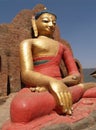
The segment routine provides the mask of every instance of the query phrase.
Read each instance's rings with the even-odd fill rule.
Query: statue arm
[[[64,46],[64,50],[63,59],[65,63],[66,67],[68,71],[68,76],[67,76],[61,80],[67,85],[70,86],[78,84],[80,82],[81,76],[76,65],[73,55],[69,48],[66,46]]]

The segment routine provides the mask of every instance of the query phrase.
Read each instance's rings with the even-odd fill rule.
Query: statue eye
[[[48,23],[50,21],[48,19],[44,19],[42,20],[44,23]]]

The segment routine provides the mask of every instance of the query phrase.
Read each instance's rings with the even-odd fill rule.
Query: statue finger
[[[71,105],[72,105],[71,102],[71,96],[69,92],[65,92],[65,97],[67,110],[67,114],[71,115],[72,114]]]
[[[71,115],[72,115],[72,97],[70,92],[66,93],[68,94],[69,103],[69,107],[68,114]]]
[[[57,95],[58,101],[57,101],[59,105],[59,106],[63,106],[64,105],[61,94],[59,93],[57,93]]]
[[[36,88],[29,87],[31,88],[28,88],[32,91],[30,92],[35,92],[36,90]]]
[[[68,92],[69,100],[69,105],[71,110],[73,110],[72,105],[73,104],[72,101],[72,96],[70,92]]]
[[[66,92],[64,93],[65,97],[66,104],[67,110],[68,115],[69,114],[70,108],[70,103],[69,99],[68,92]]]
[[[63,113],[66,113],[68,110],[67,101],[65,96],[65,92],[61,92],[60,94],[63,105],[62,108]]]

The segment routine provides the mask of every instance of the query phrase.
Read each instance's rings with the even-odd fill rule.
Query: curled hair
[[[57,16],[55,14],[45,10],[46,11],[38,12],[35,16],[36,21],[41,15],[46,13],[54,15],[57,20]]]

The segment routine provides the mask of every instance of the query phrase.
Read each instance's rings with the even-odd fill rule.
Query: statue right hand
[[[68,89],[67,87],[62,81],[58,80],[52,80],[54,81],[50,81],[50,85],[49,90],[54,97],[55,97],[57,104],[57,108],[59,108],[60,114],[64,114],[65,113],[71,115],[72,113],[72,98],[71,94]]]

